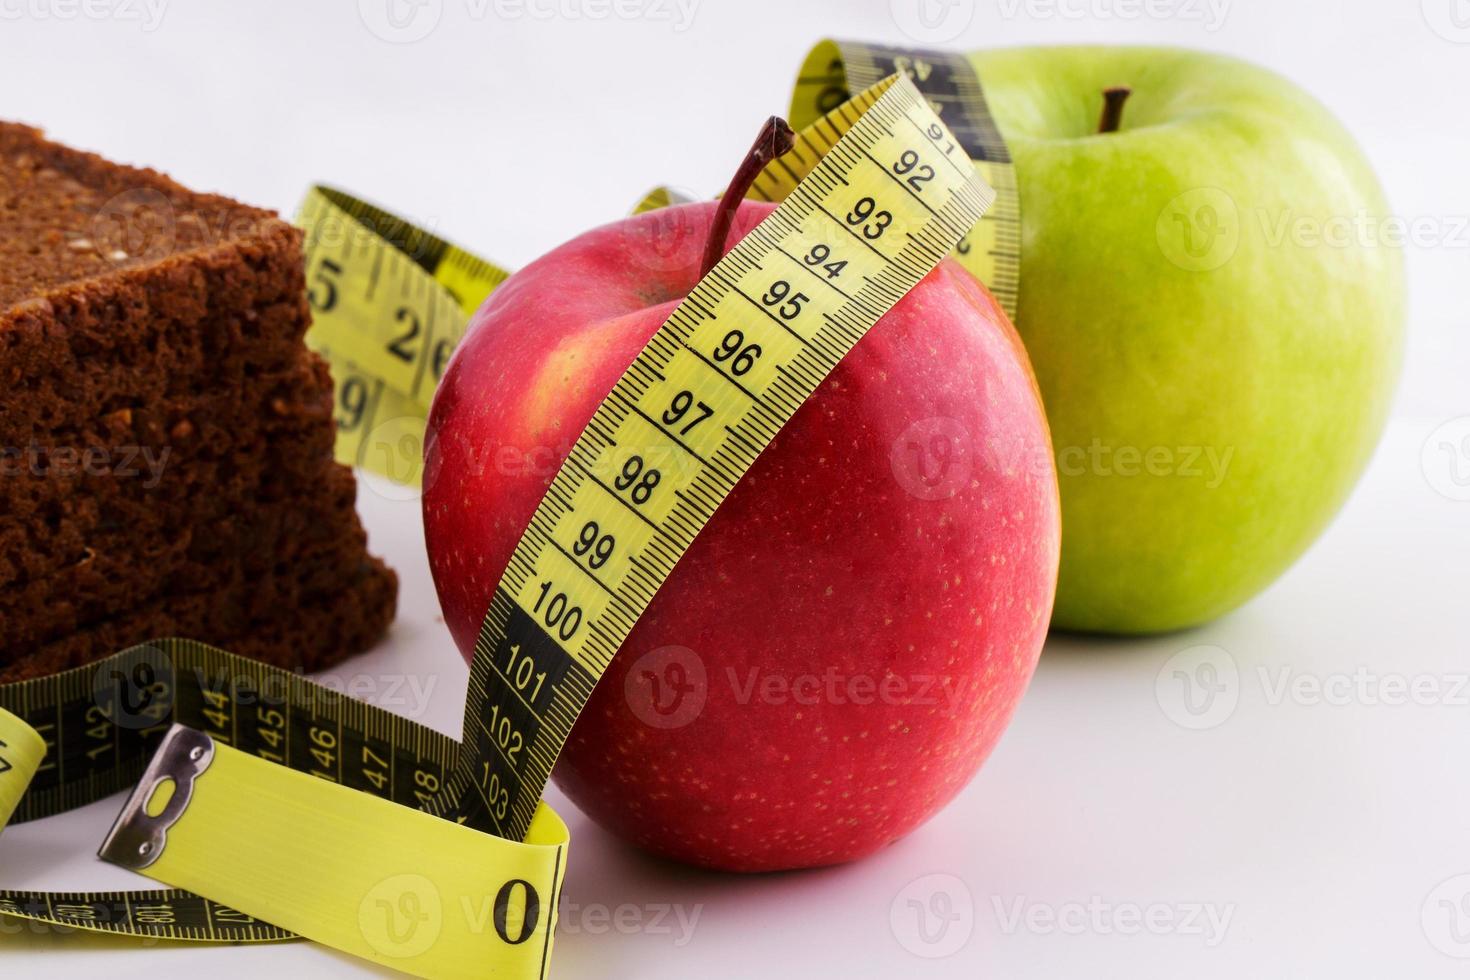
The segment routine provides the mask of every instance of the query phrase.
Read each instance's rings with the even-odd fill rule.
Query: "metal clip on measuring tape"
[[[176,939],[270,942],[298,935],[422,977],[545,977],[566,861],[567,827],[539,800],[557,754],[598,678],[674,564],[761,450],[868,328],[972,231],[995,197],[965,147],[904,75],[884,77],[803,129],[791,154],[766,169],[751,194],[782,203],[699,282],[617,383],[571,451],[516,550],[483,624],[471,670],[462,742],[271,667],[185,640],[161,640],[63,674],[0,687],[0,824],[62,812],[138,782],[100,855],[175,887],[155,892],[67,894],[0,891],[0,912],[95,931]],[[338,385],[339,455],[376,470],[371,450],[388,424],[397,439],[420,439],[434,382],[472,312],[506,273],[391,216],[334,191],[315,189],[303,207],[315,342],[333,363]],[[686,391],[708,404],[722,423],[677,439],[656,421],[671,398]],[[676,472],[612,479],[613,445],[647,447],[644,458],[685,458]],[[793,318],[773,318],[754,301],[777,275],[802,282],[807,299]],[[589,520],[616,531],[617,551],[593,568],[576,560],[571,544]],[[817,49],[796,100],[847,85],[827,48]],[[895,56],[850,46],[841,51],[851,72]],[[840,279],[817,274],[803,256],[845,263]],[[749,358],[707,358],[735,333]],[[986,247],[983,272],[997,274],[1004,248]]]

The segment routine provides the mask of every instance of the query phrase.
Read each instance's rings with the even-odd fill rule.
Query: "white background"
[[[1370,472],[1332,529],[1286,577],[1238,613],[1194,633],[1131,642],[1053,637],[1013,725],[989,764],[958,801],[910,838],[858,866],[785,876],[721,877],[665,866],[622,847],[571,811],[574,846],[555,977],[1015,977],[1464,976],[1469,947],[1470,810],[1470,644],[1470,503],[1453,477],[1470,471],[1470,257],[1470,127],[1462,102],[1470,86],[1470,5],[1463,0],[1312,2],[1201,0],[929,0],[941,26],[931,36],[905,37],[918,0],[800,3],[789,0],[696,0],[634,3],[644,17],[592,19],[580,0],[527,0],[527,7],[466,0],[424,0],[401,33],[382,28],[386,0],[212,4],[156,0],[0,0],[0,116],[41,124],[61,140],[167,170],[183,182],[290,212],[310,181],[326,179],[383,202],[493,259],[516,266],[590,225],[620,216],[652,183],[669,182],[708,195],[719,189],[762,116],[785,109],[793,76],[811,42],[823,36],[974,47],[1085,41],[1166,43],[1234,52],[1278,69],[1323,99],[1359,137],[1383,178],[1397,216],[1428,221],[1433,241],[1407,249],[1413,291],[1408,363],[1392,422]],[[455,732],[466,674],[442,627],[423,557],[417,506],[364,488],[360,501],[374,544],[405,577],[399,621],[388,644],[334,675],[380,685],[415,679],[389,706]],[[305,943],[233,951],[43,935],[7,924],[0,933],[0,973],[17,975],[145,977],[372,974],[359,963]],[[89,857],[117,808],[115,802],[6,832],[0,846],[0,887],[145,888],[147,883]],[[1171,678],[1204,657],[1235,681],[1196,731]],[[1132,907],[1171,919],[1165,934],[1123,934]],[[924,934],[911,901],[961,914],[943,934],[932,917]],[[1282,681],[1326,681],[1327,695],[1280,694]],[[1397,685],[1418,683],[1424,704],[1389,703]]]

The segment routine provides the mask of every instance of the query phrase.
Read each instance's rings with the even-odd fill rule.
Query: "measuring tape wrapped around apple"
[[[775,127],[752,150],[751,195],[780,204],[721,258],[724,233],[714,234],[704,274],[647,342],[575,441],[514,550],[478,631],[461,743],[276,669],[184,640],[160,640],[63,674],[0,687],[0,824],[62,812],[137,782],[100,855],[174,887],[133,893],[0,893],[0,912],[84,929],[174,939],[265,941],[301,936],[416,975],[542,977],[548,968],[568,840],[565,824],[539,800],[559,751],[603,672],[680,558],[766,446],[865,333],[955,248],[1014,300],[1014,231],[1003,221],[974,230],[996,197],[982,173],[1006,186],[1003,147],[979,143],[985,108],[959,63],[898,63],[963,108],[939,116],[904,73],[880,77],[881,51],[850,48],[843,64],[866,67],[874,81],[851,99],[829,51],[815,57],[801,81],[816,119],[798,134]],[[303,207],[316,344],[335,366],[342,457],[403,480],[399,463],[420,451],[426,404],[471,312],[506,276],[485,262],[339,192],[318,189]]]
[[[1405,314],[1403,249],[1387,235],[1323,236],[1350,216],[1392,215],[1369,163],[1350,135],[1319,102],[1269,71],[1223,56],[1160,48],[1003,49],[951,55],[824,41],[804,61],[792,101],[791,118],[800,127],[891,71],[907,73],[997,192],[996,203],[958,245],[954,257],[991,289],[1021,333],[1047,407],[1066,527],[1053,622],[1056,627],[1108,633],[1151,633],[1198,625],[1240,605],[1287,568],[1325,527],[1366,465],[1384,423],[1402,356]],[[339,405],[343,457],[410,483],[418,476],[427,403],[369,399],[369,375]],[[410,322],[383,336],[383,345],[409,335]],[[1025,291],[1018,286],[1022,237],[1026,248]]]

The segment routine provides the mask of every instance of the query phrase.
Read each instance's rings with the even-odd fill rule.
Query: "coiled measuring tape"
[[[539,800],[553,763],[592,687],[680,555],[766,444],[859,338],[963,238],[994,198],[959,143],[902,75],[883,79],[800,133],[795,150],[764,171],[753,193],[782,204],[700,280],[622,377],[572,449],[511,559],[477,641],[461,743],[276,669],[183,640],[159,641],[61,675],[0,687],[0,817],[34,818],[92,801],[142,776],[101,851],[103,857],[175,887],[162,892],[94,894],[0,893],[0,912],[86,929],[177,939],[256,941],[303,936],[420,976],[545,976],[568,843],[565,825]],[[433,384],[438,349],[459,339],[453,312],[475,304],[504,274],[420,231],[379,220],[377,234],[312,237],[307,266],[325,350],[384,398],[410,408]],[[687,392],[711,407],[712,425],[676,435],[656,419]],[[578,560],[575,538],[589,522],[614,532],[614,552]],[[318,218],[388,219],[328,192]],[[642,459],[683,459],[677,470],[628,472],[628,446]],[[805,298],[770,309],[775,276]],[[402,291],[413,278],[440,287],[440,293]]]

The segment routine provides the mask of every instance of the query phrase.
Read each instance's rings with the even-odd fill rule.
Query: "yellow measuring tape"
[[[177,890],[78,894],[0,892],[0,912],[82,929],[158,938],[215,941],[274,941],[298,934],[398,967],[432,935],[440,953],[422,960],[427,975],[464,976],[473,957],[485,962],[487,935],[499,939],[500,960],[516,976],[541,976],[549,950],[551,922],[565,864],[566,828],[551,810],[543,808],[522,842],[490,836],[430,815],[424,810],[446,783],[461,752],[459,744],[442,734],[288,672],[189,641],[164,640],[126,650],[98,664],[0,688],[0,824],[63,812],[136,783],[139,787],[100,853],[111,861],[168,880]],[[448,909],[445,895],[486,894],[486,909]]]
[[[853,344],[974,227],[994,196],[957,140],[905,77],[882,79],[798,134],[796,149],[763,172],[752,193],[782,203],[699,282],[625,373],[572,449],[515,552],[485,620],[473,660],[462,744],[288,673],[186,641],[159,641],[61,675],[0,687],[0,821],[57,813],[139,781],[100,853],[175,887],[167,891],[100,894],[0,893],[0,912],[83,928],[178,939],[271,940],[298,934],[397,969],[426,976],[545,976],[565,864],[566,828],[539,800],[556,755],[594,684],[673,565],[757,455]],[[402,222],[334,192],[320,190],[307,201],[308,278],[319,320],[315,340],[333,359],[344,448],[369,467],[374,434],[393,421],[400,439],[422,438],[423,406],[472,308],[505,274]],[[686,392],[711,407],[711,425],[676,435],[658,420]],[[614,550],[593,560],[575,546],[589,522],[612,535]],[[779,279],[804,302],[765,303]]]
[[[336,455],[339,460],[407,485],[420,483],[425,425],[435,387],[473,312],[509,273],[380,209],[330,188],[312,188],[295,219],[306,230],[308,297],[315,321],[307,341],[331,363],[335,387]]]
[[[1016,318],[1020,276],[1020,202],[1014,166],[1001,133],[990,112],[982,87],[968,56],[951,52],[909,49],[852,42],[824,41],[813,48],[803,65],[791,100],[790,123],[800,129],[849,99],[849,92],[859,91],[896,72],[908,75],[971,158],[982,179],[995,191],[995,203],[955,248],[954,257],[990,289],[1013,322]]]

